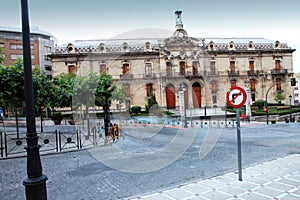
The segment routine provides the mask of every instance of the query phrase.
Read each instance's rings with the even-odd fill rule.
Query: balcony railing
[[[220,76],[220,71],[204,71],[204,75],[207,76]]]
[[[272,71],[271,69],[271,74],[274,75],[283,75],[287,74],[287,69],[273,69]]]
[[[228,70],[228,76],[232,77],[235,76],[239,76],[239,71],[232,71]]]
[[[247,73],[248,76],[256,76],[262,73],[262,71],[260,70],[248,70]]]
[[[155,78],[156,76],[156,74],[154,73],[150,73],[152,74],[143,74],[143,78]]]
[[[120,79],[132,79],[134,77],[133,74],[120,74]]]

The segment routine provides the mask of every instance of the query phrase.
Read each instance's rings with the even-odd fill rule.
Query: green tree
[[[282,100],[285,100],[285,96],[283,94],[279,93],[274,97],[274,100],[278,102],[279,103],[281,103]]]
[[[72,76],[69,74],[60,74],[59,76],[55,76],[52,81],[53,83],[53,94],[51,97],[51,107],[72,107],[72,100],[74,84],[76,76]]]
[[[20,58],[17,62],[7,67],[3,65],[0,65],[0,97],[2,106],[14,110],[15,115],[16,119],[17,129],[17,137],[19,137],[18,115],[18,110],[23,110],[25,104],[24,89],[24,74],[23,63],[21,59]]]
[[[152,94],[148,100],[148,103],[145,105],[146,111],[148,114],[151,108],[153,109],[155,105],[156,108],[157,110],[158,104],[156,100],[156,98],[154,94]]]
[[[2,54],[2,48],[0,48],[0,65],[4,63],[5,58]]]
[[[95,96],[95,105],[100,106],[110,105],[112,100],[112,96],[114,91],[116,88],[116,86],[113,82],[112,76],[106,73],[104,73],[100,78],[97,84],[97,86]]]
[[[93,107],[95,104],[95,95],[97,84],[100,78],[95,72],[90,72],[87,76],[83,77],[76,76],[78,77],[75,80],[74,87],[72,108],[73,110],[77,110],[79,108],[85,108],[85,116],[84,118],[88,119],[88,125],[89,123],[89,107]]]
[[[35,67],[32,72],[33,74],[32,78],[33,82],[34,94],[34,98],[35,110],[38,111],[40,110],[42,106],[46,108],[50,108],[52,105],[52,98],[55,93],[53,82],[47,75],[45,71],[46,70],[42,70],[38,67]]]
[[[114,91],[112,93],[112,100],[114,100],[118,102],[118,105],[120,105],[124,103],[125,103],[126,97],[126,92],[125,87],[126,89],[125,83],[121,83],[118,87],[116,87]]]

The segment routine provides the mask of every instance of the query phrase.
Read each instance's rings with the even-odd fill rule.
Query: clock
[[[184,36],[183,32],[179,32],[178,35],[178,37],[182,38]]]

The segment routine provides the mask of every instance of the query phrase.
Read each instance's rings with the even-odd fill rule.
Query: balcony
[[[274,75],[286,75],[287,73],[287,69],[273,69],[272,71],[271,69],[271,74]]]
[[[150,73],[152,74],[143,74],[143,78],[156,78],[156,74],[154,73]]]
[[[120,74],[120,79],[133,79],[134,75],[133,77],[133,74]]]
[[[186,74],[184,76],[188,78],[198,78],[202,77],[202,73],[198,72],[186,72]]]
[[[204,74],[206,76],[220,76],[220,71],[205,71]]]
[[[250,76],[257,76],[263,72],[260,70],[247,70],[247,75]]]
[[[228,76],[230,77],[234,77],[239,76],[239,71],[232,71],[228,70]]]

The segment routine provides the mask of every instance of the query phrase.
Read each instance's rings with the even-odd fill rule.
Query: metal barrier
[[[105,145],[104,129],[100,127],[93,127],[90,131],[86,132],[86,130],[80,129],[72,129],[58,128],[61,130],[57,130],[50,132],[46,132],[38,133],[39,138],[38,143],[40,146],[40,153],[43,154],[60,152],[65,151],[70,151],[74,150],[91,148],[96,146]],[[0,141],[1,157],[26,156],[26,152],[25,148],[27,144],[26,141],[26,133],[22,133],[18,134],[14,132],[15,133],[4,133],[0,131]]]

